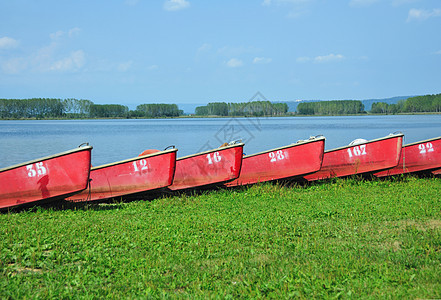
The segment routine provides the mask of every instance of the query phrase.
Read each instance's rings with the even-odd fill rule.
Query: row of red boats
[[[325,139],[322,135],[282,147],[250,155],[243,155],[243,143],[233,142],[212,150],[183,157],[177,158],[177,149],[160,150],[146,150],[140,156],[110,164],[95,167],[91,166],[92,146],[83,146],[76,149],[5,168],[0,170],[0,209],[4,210],[26,205],[58,200],[64,200],[72,202],[86,202],[140,195],[146,193],[184,190],[219,186],[232,187],[276,180],[304,180],[311,181],[355,175],[369,175],[380,177],[416,172],[431,172],[437,175],[441,174],[441,137],[422,141],[402,146],[404,135],[400,133],[369,141],[358,139],[343,147],[324,151]]]

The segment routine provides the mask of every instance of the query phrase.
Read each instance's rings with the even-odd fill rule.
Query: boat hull
[[[361,143],[356,145],[348,146],[326,151],[324,154],[322,168],[317,172],[303,177],[308,181],[312,181],[337,177],[342,177],[360,174],[364,175],[372,173],[397,166],[401,154],[403,134],[396,134],[382,138]]]
[[[85,202],[103,200],[135,194],[154,190],[168,186],[172,183],[175,169],[176,157],[176,153],[177,149],[162,151],[106,165],[91,168],[89,188],[80,193],[64,199],[71,202]]]
[[[299,176],[318,171],[321,166],[323,157],[325,138],[317,138],[315,139],[297,143],[255,154],[243,157],[241,172],[239,178],[230,182],[224,185],[230,187],[245,185],[277,180],[294,178]]]
[[[61,199],[86,189],[89,178],[91,162],[91,153],[92,147],[88,146],[57,154],[0,170],[0,209],[4,209],[54,200]]]
[[[176,170],[174,180],[172,185],[167,188],[173,191],[187,189],[207,187],[211,187],[215,185],[219,185],[237,178],[240,172],[242,164],[243,148],[244,145],[242,143],[220,148],[176,159]]]
[[[436,138],[409,144],[403,146],[399,163],[396,167],[380,172],[374,174],[375,176],[380,177],[396,175],[415,172],[429,172],[441,168],[441,137]]]

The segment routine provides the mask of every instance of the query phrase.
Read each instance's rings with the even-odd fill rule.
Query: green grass
[[[201,195],[172,197],[153,200],[90,206],[61,210],[42,208],[0,215],[0,298],[228,298],[441,298],[441,178],[406,178],[402,180],[366,181],[340,180],[301,187],[290,187],[267,184],[235,190],[210,191]]]

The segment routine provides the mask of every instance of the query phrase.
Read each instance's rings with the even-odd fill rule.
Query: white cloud
[[[80,28],[76,27],[73,28],[68,31],[68,36],[71,37],[72,37],[79,34],[81,30]]]
[[[20,58],[13,58],[3,63],[1,66],[3,72],[9,74],[17,74],[26,69],[27,65],[27,63],[24,59]]]
[[[80,69],[84,66],[85,62],[85,55],[83,51],[82,50],[78,50],[73,52],[72,52],[69,56],[60,60],[56,61],[51,64],[50,69],[52,71],[76,71]]]
[[[67,33],[61,30],[59,30],[55,32],[50,34],[50,38],[53,40],[57,40],[67,35],[70,39],[71,38],[77,35],[78,35],[81,30],[77,27],[74,27],[67,31]]]
[[[441,50],[434,52],[434,54],[439,55],[441,55]]]
[[[413,20],[422,21],[423,21],[432,17],[437,17],[441,16],[441,9],[423,10],[425,9],[410,9],[408,15],[407,23]]]
[[[163,7],[164,7],[165,10],[170,11],[177,11],[183,9],[184,9],[190,6],[190,4],[188,1],[184,0],[166,0]]]
[[[0,49],[9,49],[14,48],[18,46],[18,41],[12,38],[8,37],[3,37],[1,38],[0,39]]]
[[[305,63],[310,61],[311,59],[309,57],[305,57],[306,56],[302,57],[299,57],[295,60],[300,63]]]
[[[53,40],[55,40],[63,36],[64,34],[65,33],[61,30],[58,31],[50,34],[50,38]]]
[[[319,63],[332,62],[336,61],[340,61],[344,59],[344,56],[340,54],[328,54],[330,55],[318,56],[314,58],[314,62]]]
[[[157,65],[152,65],[148,67],[148,70],[156,70],[160,67]]]
[[[132,62],[131,60],[126,62],[121,63],[117,66],[117,70],[121,72],[125,72],[129,70],[133,64],[133,60]]]
[[[86,56],[84,50],[78,50],[62,51],[63,47],[63,38],[71,38],[79,33],[81,31],[77,26],[65,32],[60,30],[50,34],[50,42],[45,46],[38,49],[37,51],[26,54],[27,55],[13,57],[7,60],[2,60],[0,67],[4,73],[15,74],[25,71],[30,71],[39,73],[50,72],[68,72],[77,71],[84,67],[86,60]],[[0,48],[9,48],[17,46],[18,42],[11,38],[5,37],[7,38],[0,38]]]
[[[239,67],[243,66],[243,62],[241,60],[234,58],[231,59],[226,63],[228,67],[233,68]]]
[[[210,44],[206,43],[205,42],[202,46],[197,49],[197,53],[206,52],[204,51],[208,51],[213,47]]]
[[[379,0],[351,0],[349,3],[350,6],[368,6],[373,4],[377,2],[379,2]]]
[[[329,55],[317,56],[314,58],[306,57],[308,56],[299,57],[295,60],[299,63],[305,63],[309,62],[320,63],[334,62],[341,61],[345,58],[343,55],[339,54],[327,54]]]
[[[253,60],[253,64],[267,64],[271,62],[272,60],[271,58],[259,57],[255,57]]]

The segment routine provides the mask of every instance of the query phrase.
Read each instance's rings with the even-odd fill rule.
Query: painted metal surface
[[[177,149],[169,149],[171,150],[160,151],[152,154],[144,155],[130,159],[96,167],[91,168],[89,188],[76,195],[66,198],[67,201],[76,202],[84,202],[102,200],[155,190],[164,187],[169,186],[172,182],[175,169]]]
[[[85,189],[88,183],[91,163],[91,146],[87,146],[72,150],[9,167],[4,169],[0,169],[0,209],[12,208],[43,201],[45,202],[55,200],[69,196]]]
[[[325,138],[323,136],[305,141],[301,141],[297,143],[251,155],[245,156],[243,159],[241,172],[239,178],[231,182],[224,185],[230,187],[236,186],[276,180],[293,178],[299,176],[318,171],[321,166],[323,158]]]
[[[326,151],[325,152],[321,169],[317,172],[303,177],[307,180],[312,181],[336,177],[341,177],[359,174],[368,174],[395,167],[398,164],[402,147],[403,134],[392,134],[382,138],[369,141],[365,141],[355,145],[346,146]]]
[[[399,163],[396,167],[380,172],[374,174],[375,176],[380,177],[402,174],[408,173],[425,171],[429,172],[441,168],[441,136],[436,138],[430,139],[409,144],[403,146]]]
[[[241,169],[244,144],[241,143],[219,148],[208,151],[195,154],[177,159],[175,177],[172,185],[167,188],[174,191],[179,190],[200,187],[213,186],[227,182],[236,179],[239,175]]]

